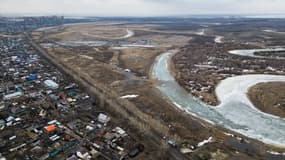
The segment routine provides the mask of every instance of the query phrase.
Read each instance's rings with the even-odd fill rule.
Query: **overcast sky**
[[[175,16],[180,15],[203,14],[285,14],[285,0],[0,0],[0,15],[11,14],[39,14],[44,15],[48,14],[66,15],[73,15],[106,16]]]

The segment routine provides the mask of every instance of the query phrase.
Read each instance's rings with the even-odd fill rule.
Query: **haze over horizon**
[[[90,16],[162,16],[173,16],[199,14],[249,14],[285,14],[285,0],[211,0],[141,0],[0,0],[0,15],[67,15]]]

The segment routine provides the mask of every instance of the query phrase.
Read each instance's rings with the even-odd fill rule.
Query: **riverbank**
[[[172,70],[175,74],[175,78],[178,83],[190,93],[202,101],[212,106],[216,106],[220,104],[215,93],[216,86],[223,80],[231,77],[243,75],[260,74],[285,75],[283,68],[285,68],[284,59],[278,59],[258,57],[253,54],[257,47],[249,44],[233,43],[211,43],[207,38],[201,39],[194,38],[190,43],[182,48],[172,59],[174,66]]]
[[[189,44],[181,49],[177,54],[173,56],[172,61],[174,65],[173,69],[175,74],[175,78],[180,85],[184,87],[187,91],[199,99],[208,104],[212,106],[216,106],[220,103],[217,98],[215,93],[215,89],[219,82],[224,79],[230,77],[243,74],[243,71],[250,70],[249,67],[260,64],[260,62],[250,61],[245,62],[246,64],[243,63],[243,58],[242,58],[228,54],[227,51],[236,48],[252,48],[252,46],[241,44],[227,43],[223,44],[211,43],[207,43],[207,39],[193,39]],[[262,71],[258,71],[254,73],[262,73]],[[201,40],[206,41],[202,43]]]
[[[254,86],[250,88],[248,92],[248,96],[251,101],[254,105],[257,108],[263,112],[278,116],[284,118],[285,118],[285,83],[283,82],[279,82],[271,83],[273,82],[269,83],[261,83]]]
[[[217,87],[216,91],[218,98],[222,101],[218,108],[210,107],[192,96],[183,89],[175,80],[169,71],[168,62],[171,57],[171,53],[164,53],[159,58],[153,68],[153,76],[162,83],[157,87],[169,100],[179,108],[194,116],[205,120],[209,122],[235,131],[239,133],[266,143],[282,147],[285,143],[285,138],[282,134],[285,128],[285,123],[282,119],[264,113],[259,111],[251,104],[246,95],[247,89],[256,84],[263,82],[272,82],[285,81],[285,76],[261,75],[253,75],[237,76],[223,80]],[[270,129],[266,127],[264,126],[270,126]]]

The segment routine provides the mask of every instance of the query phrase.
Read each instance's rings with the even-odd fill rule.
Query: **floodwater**
[[[253,53],[260,51],[264,52],[269,51],[267,52],[274,51],[285,51],[285,48],[269,48],[267,49],[256,49],[240,50],[232,50],[228,52],[228,53],[236,55],[243,56],[258,58],[262,58],[277,59],[285,59],[284,57],[274,57],[262,56],[258,56]],[[278,56],[278,53],[275,54]],[[280,52],[279,54],[281,54]]]

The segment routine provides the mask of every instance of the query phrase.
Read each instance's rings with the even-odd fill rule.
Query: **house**
[[[47,87],[54,90],[59,88],[59,85],[55,82],[52,80],[45,80],[44,83]]]
[[[75,154],[70,155],[67,159],[66,157],[66,160],[78,160],[78,159]]]
[[[111,141],[114,137],[115,139],[115,135],[109,132],[108,132],[103,136],[106,141]]]
[[[125,131],[121,128],[119,127],[117,127],[113,129],[113,131],[120,135],[122,137],[123,137],[127,136],[126,131]]]
[[[44,127],[45,131],[49,133],[55,131],[56,130],[56,126],[54,125],[51,125]]]
[[[107,115],[100,113],[98,116],[98,121],[104,124],[106,124],[110,119]]]
[[[14,92],[14,93],[6,95],[3,97],[4,100],[8,100],[12,99],[17,98],[23,95],[23,93],[21,92]]]
[[[37,79],[37,75],[30,75],[29,77],[29,81],[33,81]]]
[[[81,159],[85,159],[83,160],[87,159],[91,159],[91,157],[87,149],[83,148],[81,148],[76,152],[76,156]]]

